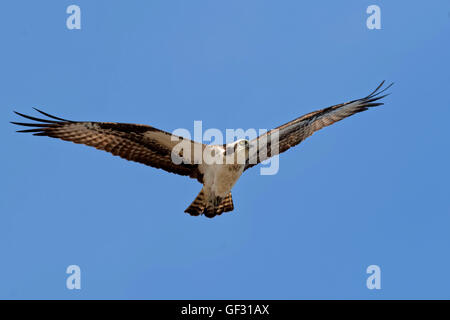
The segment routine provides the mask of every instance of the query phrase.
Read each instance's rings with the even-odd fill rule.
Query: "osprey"
[[[90,146],[109,152],[114,155],[173,173],[196,179],[204,185],[201,191],[185,212],[195,216],[203,214],[207,217],[211,218],[234,209],[231,193],[232,188],[245,170],[271,157],[281,153],[298,144],[318,130],[352,115],[383,104],[377,101],[388,95],[380,95],[389,88],[392,84],[381,90],[384,80],[372,93],[363,98],[336,105],[304,115],[272,130],[250,141],[243,139],[224,145],[207,145],[177,136],[150,126],[137,124],[102,122],[71,121],[54,116],[34,108],[49,119],[42,119],[14,112],[18,115],[36,122],[30,123],[12,122],[13,124],[34,128],[17,131],[31,133],[37,136],[47,136]],[[220,161],[207,162],[200,159],[206,154],[211,155]],[[180,146],[180,140],[183,148],[177,151]],[[278,139],[271,139],[276,135]]]

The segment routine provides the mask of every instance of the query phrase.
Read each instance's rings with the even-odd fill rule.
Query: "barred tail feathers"
[[[212,218],[225,212],[233,211],[234,207],[231,192],[227,194],[227,196],[221,200],[219,205],[215,207],[213,203],[208,203],[206,200],[203,189],[202,189],[198,195],[188,208],[184,211],[190,215],[197,216],[203,214],[208,218]]]

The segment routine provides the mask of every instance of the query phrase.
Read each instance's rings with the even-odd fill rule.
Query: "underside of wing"
[[[35,109],[48,119],[42,119],[15,112],[16,114],[34,122],[33,123],[11,122],[14,124],[31,128],[23,130],[17,132],[32,133],[37,136],[47,136],[90,146],[109,152],[116,156],[181,175],[188,176],[202,182],[203,178],[193,157],[188,158],[182,154],[186,150],[186,146],[191,150],[198,148],[202,149],[204,145],[171,134],[167,132],[145,125],[121,123],[73,121],[56,117],[42,111]],[[185,148],[174,154],[171,152],[182,142]]]
[[[383,89],[384,80],[372,93],[363,98],[336,105],[320,110],[309,113],[291,121],[268,132],[250,141],[250,153],[245,170],[275,155],[283,152],[292,147],[297,145],[315,132],[323,128],[352,115],[367,110],[369,108],[384,105],[379,100],[387,96],[389,94],[381,95],[393,85],[391,84]]]

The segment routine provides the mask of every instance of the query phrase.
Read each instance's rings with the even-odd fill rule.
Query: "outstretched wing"
[[[393,83],[381,90],[384,80],[372,93],[363,98],[336,105],[320,110],[309,113],[276,128],[250,141],[250,152],[245,169],[247,169],[277,154],[279,154],[298,144],[315,132],[321,129],[356,113],[364,111],[371,107],[379,106],[384,104],[377,101],[388,95],[380,95],[393,85]]]
[[[37,136],[47,136],[90,146],[112,153],[125,159],[168,171],[169,172],[194,178],[202,182],[202,176],[193,157],[185,157],[182,150],[174,156],[175,162],[172,158],[172,149],[182,141],[186,147],[203,149],[204,145],[193,141],[176,136],[164,131],[145,125],[121,123],[97,122],[81,122],[68,120],[56,117],[39,110],[34,109],[50,119],[42,119],[15,112],[17,114],[36,123],[11,122],[14,124],[33,128],[19,131],[18,132],[32,133]]]

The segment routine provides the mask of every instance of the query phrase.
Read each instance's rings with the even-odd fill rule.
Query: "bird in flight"
[[[90,146],[109,152],[116,156],[198,180],[203,186],[199,194],[185,211],[193,216],[204,215],[211,218],[234,209],[231,190],[244,171],[297,145],[315,132],[323,128],[352,115],[383,104],[378,101],[388,95],[382,95],[392,84],[382,89],[384,80],[372,93],[365,97],[311,112],[265,133],[252,140],[241,139],[225,145],[207,145],[174,135],[147,125],[122,123],[74,121],[63,119],[36,109],[35,110],[48,118],[42,119],[15,112],[19,116],[36,122],[31,123],[11,122],[16,125],[32,127],[18,132],[32,133],[37,136],[47,136]],[[205,154],[213,155],[217,161],[201,161]]]

